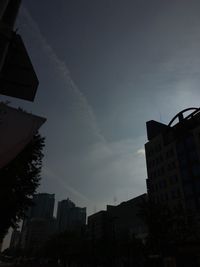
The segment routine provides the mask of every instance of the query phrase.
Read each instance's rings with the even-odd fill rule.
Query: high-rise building
[[[54,206],[55,199],[54,194],[42,193],[38,194],[34,194],[33,201],[34,205],[28,210],[27,216],[23,223],[21,235],[21,248],[31,250],[36,252],[38,248],[44,244],[51,235],[55,234],[56,228],[56,220],[53,218]]]
[[[53,216],[54,208],[55,196],[54,194],[42,193],[38,193],[40,194],[35,194],[33,197],[33,201],[34,205],[30,208],[29,215],[30,218],[47,218],[45,219],[52,218]]]
[[[152,120],[147,122],[147,133],[148,141],[145,145],[147,169],[147,189],[150,200],[156,203],[163,203],[168,206],[171,210],[176,211],[182,210],[186,212],[186,214],[198,214],[200,211],[200,108],[189,108],[178,113],[171,121],[168,125]]]
[[[59,202],[58,201],[57,216],[57,222],[58,232],[62,232],[68,230],[73,230],[77,229],[86,224],[86,208],[84,208],[76,207],[74,203],[68,198],[67,200],[63,200]]]
[[[52,236],[56,233],[56,222],[55,218],[43,219],[45,218],[32,218],[26,222],[25,228],[24,225],[22,231],[21,246],[22,248],[27,250],[36,251]]]

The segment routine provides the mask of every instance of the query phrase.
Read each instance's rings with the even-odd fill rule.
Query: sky
[[[13,106],[20,106],[33,113],[47,118],[47,122],[41,129],[41,134],[46,137],[41,185],[37,192],[55,193],[56,200],[62,200],[68,197],[79,206],[87,207],[88,215],[105,208],[107,204],[118,204],[146,192],[146,181],[147,176],[144,149],[144,145],[147,141],[146,132],[146,121],[153,119],[167,124],[181,110],[188,107],[199,107],[200,59],[199,55],[200,39],[200,2],[196,0],[59,0],[23,0],[16,26],[25,43],[40,82],[35,101],[31,103],[6,97]]]

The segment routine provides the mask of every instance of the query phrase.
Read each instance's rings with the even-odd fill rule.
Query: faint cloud
[[[61,186],[65,188],[68,193],[69,193],[77,199],[77,198],[81,200],[83,200],[87,202],[91,202],[88,198],[78,191],[71,186],[66,183],[66,179],[65,181],[57,171],[55,174],[55,172],[48,168],[45,168],[44,166],[43,170],[43,174],[47,176],[47,177],[57,181],[60,185]]]
[[[145,149],[143,148],[141,148],[137,150],[137,154],[140,156],[145,156]]]
[[[42,34],[37,24],[31,17],[27,9],[23,8],[21,12],[23,19],[28,25],[29,33],[37,41],[37,45],[45,56],[49,59],[55,69],[55,73],[63,84],[63,88],[73,96],[74,102],[69,104],[70,108],[68,116],[64,113],[59,130],[59,137],[56,146],[53,146],[56,134],[52,137],[49,149],[55,148],[48,155],[43,173],[44,177],[43,182],[43,189],[45,182],[47,190],[52,183],[52,189],[60,199],[67,194],[79,203],[87,203],[87,207],[90,206],[89,210],[92,212],[95,205],[98,210],[105,207],[107,203],[113,202],[113,194],[119,202],[126,200],[144,192],[145,188],[145,183],[146,171],[144,157],[138,157],[138,154],[144,156],[143,150],[137,148],[142,146],[144,142],[144,137],[125,139],[110,142],[105,139],[100,130],[96,120],[95,115],[85,96],[79,89],[71,78],[70,73],[64,61],[60,60],[55,53]],[[57,127],[56,121],[52,121]],[[93,139],[89,143],[88,139]],[[69,107],[64,103],[68,109]]]
[[[76,97],[78,102],[78,109],[79,107],[81,113],[83,113],[90,123],[90,127],[93,134],[95,134],[97,139],[101,142],[106,142],[106,141],[99,128],[92,108],[89,104],[86,97],[85,96],[80,90],[75,83],[71,77],[70,72],[65,62],[63,61],[59,58],[58,57],[41,32],[36,22],[34,21],[29,12],[23,5],[19,13],[26,19],[26,20],[30,26],[31,29],[34,33],[36,37],[39,42],[41,47],[45,52],[54,65],[56,69],[56,70],[62,77],[63,81],[69,90],[71,90]]]

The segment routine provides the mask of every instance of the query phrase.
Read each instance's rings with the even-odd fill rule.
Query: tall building
[[[53,216],[55,199],[55,195],[54,194],[42,193],[38,193],[40,194],[35,194],[33,197],[33,201],[34,205],[30,208],[29,214],[29,218],[46,218],[46,219],[54,217]]]
[[[56,230],[56,220],[53,218],[54,206],[55,199],[54,194],[43,193],[39,193],[34,195],[33,200],[34,205],[30,208],[27,214],[27,218],[24,220],[21,233],[21,248],[33,251],[37,251],[47,240],[51,235],[55,234]]]
[[[152,120],[147,122],[147,133],[148,141],[145,145],[147,170],[147,189],[150,200],[156,203],[165,203],[171,210],[176,211],[183,209],[188,214],[198,214],[200,211],[200,108],[189,108],[180,112],[172,119],[168,125]]]
[[[55,218],[43,219],[45,218],[32,218],[27,221],[25,225],[23,225],[21,241],[21,247],[26,250],[33,251],[31,252],[38,251],[42,245],[44,245],[47,240],[56,233],[56,222]]]
[[[67,230],[73,230],[77,229],[86,224],[86,208],[84,208],[76,207],[74,203],[68,198],[67,200],[63,200],[59,202],[58,201],[57,216],[57,222],[58,232],[63,232]]]

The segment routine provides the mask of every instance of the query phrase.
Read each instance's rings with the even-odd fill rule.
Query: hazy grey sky
[[[127,200],[145,192],[146,167],[143,148],[146,141],[146,133],[145,122],[151,119],[160,120],[166,123],[181,109],[192,106],[199,107],[200,57],[200,2],[193,0],[56,0],[24,0],[17,24],[18,30],[23,37],[38,76],[40,83],[36,98],[33,104],[10,99],[14,105],[18,104],[35,113],[46,117],[47,121],[41,131],[46,137],[46,143],[44,165],[41,186],[38,191],[55,193],[58,200],[69,197],[78,205],[87,206],[89,213],[104,208],[106,204],[113,204],[115,198],[117,203]]]

